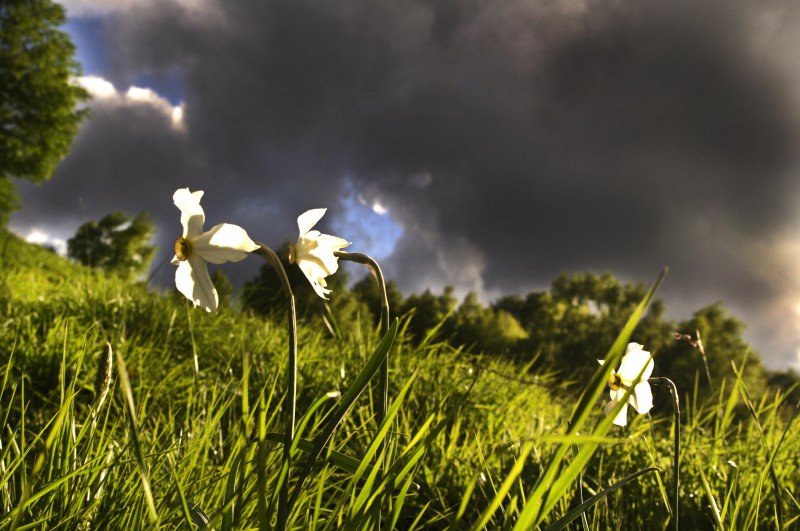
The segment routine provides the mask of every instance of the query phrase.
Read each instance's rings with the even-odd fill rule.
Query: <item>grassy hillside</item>
[[[46,250],[0,232],[0,355],[2,432],[0,442],[0,529],[189,529],[206,524],[213,529],[251,529],[276,524],[287,335],[283,314],[267,320],[226,309],[211,315],[193,308],[186,300],[72,264]],[[403,318],[390,355],[390,421],[381,430],[375,421],[375,395],[370,386],[355,402],[304,483],[289,516],[289,529],[373,529],[379,514],[384,529],[501,529],[547,527],[588,499],[634,473],[654,467],[601,499],[570,525],[596,530],[673,528],[674,523],[673,418],[630,414],[628,428],[609,427],[601,408],[608,400],[604,382],[585,382],[589,391],[604,389],[600,400],[569,394],[561,384],[570,376],[541,372],[535,375],[507,362],[462,353],[433,337],[419,345],[408,342]],[[679,518],[682,529],[794,527],[800,520],[797,479],[800,475],[800,440],[792,409],[776,394],[759,390],[760,402],[748,404],[746,386],[734,380],[710,404],[681,403]],[[307,442],[317,436],[379,343],[379,333],[367,325],[352,325],[337,339],[313,319],[299,328],[298,433]],[[310,443],[299,442],[294,454],[290,485],[299,483]],[[654,386],[655,402],[671,403],[668,389]]]

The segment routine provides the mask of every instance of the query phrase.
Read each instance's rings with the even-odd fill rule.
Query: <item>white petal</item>
[[[636,385],[631,395],[630,402],[639,414],[645,414],[651,410],[653,403],[653,398],[650,386],[645,380]]]
[[[646,380],[652,372],[654,363],[652,357],[649,352],[638,349],[636,350],[631,350],[623,356],[618,373],[624,383],[629,384],[633,382],[642,373],[641,380]]]
[[[255,250],[259,247],[250,239],[245,230],[236,225],[228,224],[219,224],[198,238],[191,242],[193,253],[212,263],[217,264],[229,261],[235,262],[244,259],[248,253]]]
[[[340,238],[328,235],[320,234],[316,231],[310,231],[306,237],[300,238],[296,246],[297,261],[310,261],[322,270],[317,276],[325,276],[333,274],[338,270],[338,257],[334,256],[334,251],[351,244]]]
[[[627,410],[628,404],[623,404],[622,408],[614,420],[613,423],[619,426],[627,426]]]
[[[317,240],[305,237],[299,239],[295,247],[295,261],[300,265],[309,269],[312,275],[316,277],[323,277],[334,273],[338,268],[338,261],[331,251],[320,247]]]
[[[325,276],[334,274],[338,269],[338,258],[334,255],[332,250],[321,247],[312,250],[309,254],[309,259],[313,260],[316,263],[321,264],[321,267],[326,271]]]
[[[216,311],[218,304],[218,296],[209,275],[205,261],[196,256],[192,256],[186,261],[181,261],[178,265],[176,272],[176,286],[181,293],[194,303],[195,306],[200,306],[208,312],[212,312]]]
[[[602,360],[598,359],[597,361],[601,366],[604,365],[604,361],[606,360]]]
[[[190,192],[188,188],[184,188],[176,191],[173,196],[173,200],[175,204],[181,211],[181,221],[183,229],[183,237],[191,240],[201,235],[205,219],[204,212],[200,204],[200,200],[202,197],[203,191]]]
[[[328,300],[327,294],[331,293],[331,290],[325,288],[324,278],[317,276],[314,271],[309,269],[309,263],[298,263],[299,267],[311,284],[316,293],[322,298]]]
[[[322,278],[330,274],[330,270],[326,267],[324,262],[316,256],[308,253],[302,254],[297,254],[296,263],[309,274],[316,278]]]
[[[311,230],[311,229],[323,216],[326,212],[326,208],[315,209],[309,210],[299,216],[297,222],[298,220],[299,235],[302,237]]]
[[[629,352],[636,350],[642,350],[644,345],[633,342],[630,342],[626,347],[626,354]]]
[[[614,419],[613,423],[617,425],[624,426],[627,424],[627,404],[624,404],[621,410]],[[617,398],[613,398],[604,408],[604,414],[608,416],[619,402]]]
[[[351,243],[344,239],[334,236],[325,234],[321,234],[317,239],[320,246],[333,250],[337,250],[341,249],[350,245]]]

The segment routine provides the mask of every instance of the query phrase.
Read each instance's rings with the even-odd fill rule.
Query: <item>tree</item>
[[[453,334],[452,314],[456,308],[457,300],[452,286],[446,286],[441,295],[436,295],[427,289],[421,294],[412,294],[405,300],[396,315],[405,315],[413,312],[408,329],[416,341],[421,341],[427,336],[428,332],[437,326],[443,324],[439,337],[450,339]]]
[[[13,193],[8,193],[12,186],[9,177],[23,178],[38,183],[51,178],[57,164],[67,155],[80,123],[88,115],[88,109],[79,105],[89,99],[89,94],[74,81],[80,74],[80,65],[73,59],[75,47],[67,34],[57,28],[66,22],[64,8],[47,0],[7,1],[0,2],[0,221],[4,221],[16,204]]]
[[[475,351],[490,354],[506,355],[515,354],[515,347],[523,340],[528,339],[528,334],[513,315],[506,310],[483,306],[480,302],[476,293],[470,292],[462,302],[455,314],[455,333],[453,342],[458,345],[472,347]]]
[[[702,308],[693,314],[693,318],[678,324],[675,330],[689,340],[679,338],[662,350],[656,358],[656,370],[654,374],[667,376],[673,380],[682,394],[692,394],[696,383],[700,402],[708,398],[714,398],[719,391],[724,379],[729,380],[726,386],[729,390],[736,377],[732,368],[732,361],[740,371],[744,367],[742,377],[752,397],[757,397],[762,394],[766,386],[767,373],[757,352],[753,352],[743,337],[745,324],[729,314],[720,302]],[[696,341],[699,330],[703,347],[702,354]],[[706,374],[706,362],[711,381]],[[746,356],[748,361],[743,366],[743,361]]]
[[[147,272],[156,248],[149,243],[155,233],[155,227],[149,215],[145,212],[132,218],[121,212],[114,212],[97,221],[85,222],[67,242],[67,252],[68,256],[85,265],[110,271],[129,277]]]

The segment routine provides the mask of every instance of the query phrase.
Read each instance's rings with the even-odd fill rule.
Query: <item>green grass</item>
[[[282,447],[282,407],[287,335],[282,316],[273,321],[225,310],[213,315],[191,308],[187,301],[71,264],[49,252],[0,233],[0,417],[0,529],[190,529],[207,520],[213,529],[255,529],[266,519],[275,526]],[[287,526],[293,529],[373,529],[379,516],[384,529],[482,529],[545,528],[597,494],[599,500],[569,525],[581,530],[671,528],[672,417],[635,416],[626,430],[608,426],[601,409],[606,400],[601,366],[581,398],[565,385],[569,375],[530,373],[505,361],[466,354],[434,338],[417,347],[409,340],[402,317],[389,359],[389,406],[385,422],[377,425],[378,386],[372,385],[352,403],[296,495]],[[800,525],[800,442],[794,406],[767,389],[748,389],[731,368],[731,377],[712,403],[697,404],[692,389],[682,389],[680,521],[682,529],[792,529]],[[289,482],[294,489],[309,456],[381,339],[373,328],[353,322],[336,339],[320,324],[299,324],[298,435]],[[626,337],[616,345],[599,345],[589,360],[625,346]],[[604,496],[600,494],[631,475],[655,466]],[[656,403],[670,402],[665,388],[654,388]],[[266,467],[260,483],[257,468],[260,458]],[[111,379],[104,379],[111,348]],[[259,426],[265,440],[259,457]]]

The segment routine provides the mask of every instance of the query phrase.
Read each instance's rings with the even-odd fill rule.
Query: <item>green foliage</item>
[[[456,310],[457,302],[453,287],[447,285],[441,295],[435,295],[430,290],[426,290],[421,294],[411,294],[396,311],[401,315],[410,313],[411,317],[408,329],[412,336],[419,341],[423,340],[429,331],[444,322]],[[443,334],[448,337],[447,332],[451,330],[448,326]]]
[[[449,324],[453,329],[453,340],[454,344],[469,345],[479,352],[502,354],[516,351],[517,344],[528,338],[528,334],[522,327],[517,319],[508,311],[483,306],[475,293],[469,293],[465,298],[454,315],[454,322]]]
[[[3,2],[0,8],[0,154],[0,208],[5,209],[14,205],[6,200],[11,177],[24,178],[38,183],[50,179],[57,164],[67,155],[80,123],[88,115],[88,110],[79,104],[89,99],[88,93],[74,82],[74,78],[80,74],[80,67],[73,58],[75,48],[67,34],[59,29],[66,21],[63,7],[48,0],[30,0],[22,2]],[[9,210],[3,210],[3,216],[7,216]]]
[[[8,179],[0,176],[0,226],[6,226],[10,214],[19,208],[19,199],[15,191],[14,184]]]
[[[86,222],[78,228],[75,235],[67,241],[67,253],[69,257],[84,265],[109,271],[128,277],[134,277],[148,271],[156,247],[149,244],[155,232],[155,227],[148,213],[141,213],[132,218],[121,212],[114,212],[97,221]]]
[[[698,395],[701,400],[714,396],[724,380],[735,380],[731,362],[738,362],[746,356],[748,360],[742,377],[748,388],[759,397],[766,384],[767,375],[758,354],[752,351],[743,338],[745,325],[727,312],[721,303],[714,303],[695,312],[692,318],[678,324],[674,330],[689,338],[677,340],[667,345],[659,354],[659,374],[667,374],[683,392],[688,394],[694,390],[697,381]],[[697,332],[700,332],[700,343],[697,342]]]
[[[287,336],[282,313],[276,320],[230,311],[211,314],[194,310],[189,302],[158,295],[137,284],[62,259],[9,235],[0,235],[0,263],[5,289],[0,301],[0,417],[5,428],[0,438],[0,527],[26,529],[182,529],[207,516],[210,529],[251,529],[258,526],[258,499],[265,498],[268,514],[274,517],[276,489],[281,463],[281,415]],[[564,385],[564,378],[540,367],[533,372],[500,357],[465,353],[445,340],[429,339],[421,348],[409,330],[414,316],[402,318],[389,358],[392,405],[385,424],[375,427],[375,398],[367,390],[350,405],[344,402],[380,339],[371,323],[346,322],[336,337],[312,320],[299,327],[298,445],[293,451],[292,481],[333,417],[339,425],[296,498],[288,529],[374,529],[377,508],[387,529],[508,529],[526,524],[538,480],[556,469],[548,509],[537,516],[539,530],[581,510],[588,529],[654,529],[671,525],[666,489],[672,468],[672,420],[631,414],[628,428],[611,427],[602,412],[605,376],[627,338],[619,338],[607,368],[587,361],[596,378],[576,391]],[[685,402],[681,446],[681,529],[777,529],[779,504],[785,530],[800,523],[798,484],[800,440],[795,410],[786,415],[783,396],[735,378],[704,401]],[[257,428],[262,414],[266,431],[265,489],[258,486],[256,469]],[[490,315],[474,298],[463,308],[465,317]],[[490,310],[514,315],[521,298]],[[653,388],[656,405],[670,401],[665,389]],[[724,323],[728,316],[705,312],[706,323]],[[109,343],[113,350],[111,378],[106,380]],[[712,330],[703,330],[703,337],[712,346]],[[612,343],[596,346],[606,356]],[[392,432],[392,445],[381,445]],[[584,503],[603,498],[586,510]],[[734,359],[740,371],[749,367]],[[664,358],[656,353],[656,369]],[[747,415],[737,414],[746,403]]]

